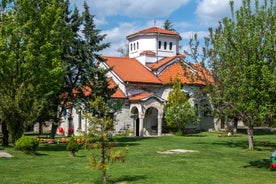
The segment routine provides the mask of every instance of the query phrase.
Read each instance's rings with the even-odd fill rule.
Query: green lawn
[[[276,172],[269,170],[269,159],[272,152],[276,147],[276,135],[255,135],[256,151],[247,151],[247,139],[246,135],[240,134],[235,137],[219,137],[219,133],[201,133],[188,136],[169,136],[150,138],[118,138],[121,148],[129,144],[129,151],[125,163],[116,163],[110,166],[108,173],[110,183],[143,183],[147,184],[151,183],[166,184],[189,183],[212,184],[227,184],[231,183],[236,184],[272,184],[276,183]],[[46,183],[50,184],[55,183],[78,183],[82,184],[91,183],[101,183],[101,175],[100,171],[87,169],[88,163],[88,157],[92,151],[82,150],[77,153],[77,157],[73,158],[68,157],[69,152],[65,150],[65,144],[40,144],[37,156],[26,155],[11,148],[4,149],[13,155],[13,158],[0,158],[0,184],[27,183],[37,183],[41,184]],[[156,152],[168,150],[166,149],[181,149],[198,150],[194,153],[172,154],[161,154]]]

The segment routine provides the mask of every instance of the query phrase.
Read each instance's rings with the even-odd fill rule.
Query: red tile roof
[[[167,57],[163,59],[162,60],[157,62],[158,63],[151,64],[147,64],[147,66],[153,70],[157,69],[168,63],[173,60],[177,58],[184,59],[185,56],[181,54],[178,54],[178,55],[170,57]]]
[[[183,67],[180,63],[174,63],[166,68],[159,76],[159,78],[162,82],[163,84],[167,84],[172,83],[175,79],[177,77],[179,78],[182,84],[192,84],[205,85],[205,82],[199,80],[195,73],[194,73],[188,68]]]
[[[132,58],[108,57],[106,56],[102,57],[107,61],[105,62],[109,67],[113,67],[113,71],[125,82],[140,83],[161,84],[162,84],[160,80],[142,65],[140,62],[133,58]]]
[[[129,100],[133,101],[137,101],[141,100],[145,98],[147,98],[153,95],[152,93],[142,93],[140,94],[139,94],[129,98]]]
[[[115,93],[114,94],[113,93],[111,97],[114,98],[126,98],[126,97],[120,88],[117,88]],[[111,89],[116,87],[117,86],[113,79],[110,77],[108,80],[109,84],[109,88],[111,88]]]
[[[148,28],[137,32],[129,35],[128,34],[127,38],[135,37],[133,36],[139,35],[151,33],[157,33],[169,35],[174,35],[178,37],[179,37],[180,41],[182,39],[180,35],[176,32],[167,30],[162,28],[154,27],[150,27],[152,28]]]
[[[155,56],[157,54],[155,52],[148,50],[141,52],[140,55],[150,55]]]
[[[193,64],[191,65],[197,72],[198,80],[204,81],[205,83],[209,82],[207,83],[214,83],[214,80],[212,72],[206,69],[206,68],[199,64]]]

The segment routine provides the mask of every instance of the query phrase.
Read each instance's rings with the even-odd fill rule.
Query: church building
[[[191,105],[196,106],[201,117],[200,123],[192,128],[201,130],[216,129],[213,118],[209,114],[201,110],[211,108],[209,103],[201,94],[200,96],[197,92],[206,86],[206,80],[212,80],[207,70],[198,64],[192,64],[184,61],[185,56],[179,53],[179,42],[182,38],[178,33],[160,28],[156,27],[152,27],[134,33],[127,36],[129,53],[129,57],[122,57],[102,56],[107,62],[100,63],[100,67],[113,69],[108,74],[110,81],[110,86],[118,86],[117,90],[111,97],[123,100],[124,104],[121,111],[115,115],[117,120],[115,127],[115,132],[132,131],[134,136],[160,136],[167,131],[164,119],[164,103],[167,101],[169,93],[172,89],[172,83],[177,76],[182,84],[182,90],[189,98]],[[73,108],[72,113],[72,118],[69,122],[68,118],[64,117],[60,126],[66,131],[71,126],[75,135],[87,131],[87,120],[82,117],[82,113]]]

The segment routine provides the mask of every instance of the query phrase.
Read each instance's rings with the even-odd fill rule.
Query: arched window
[[[164,42],[164,50],[168,49],[167,48],[167,42]]]
[[[170,42],[169,47],[170,50],[172,50],[172,46],[173,46],[172,42]]]
[[[160,40],[159,43],[158,48],[161,49],[162,42]]]
[[[137,41],[137,51],[139,48],[139,43]]]
[[[133,47],[131,43],[130,45],[130,51],[134,50],[133,49]]]
[[[134,43],[134,46],[133,50],[136,50],[136,43]]]

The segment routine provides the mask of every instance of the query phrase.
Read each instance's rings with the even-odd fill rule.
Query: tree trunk
[[[237,117],[234,117],[233,131],[233,134],[236,134],[237,133],[238,119]]]
[[[248,127],[247,133],[248,135],[248,140],[249,150],[254,150],[254,146],[253,133],[253,129],[254,131],[253,127],[253,123],[250,123]]]
[[[42,135],[43,133],[43,122],[39,122],[39,135]]]
[[[50,135],[50,139],[54,139],[56,134],[56,132],[58,128],[59,125],[55,123],[52,123],[51,131]]]
[[[9,144],[8,139],[9,141],[9,135],[7,127],[7,124],[4,122],[2,122],[2,136],[3,134],[2,141],[2,146],[7,147]]]
[[[107,184],[106,170],[103,170],[103,184]]]

